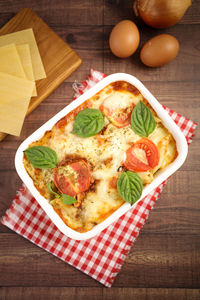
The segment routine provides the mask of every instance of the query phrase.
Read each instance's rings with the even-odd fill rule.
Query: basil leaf
[[[53,183],[49,182],[47,186],[51,194],[55,195],[57,197],[55,198],[60,198],[61,197],[58,193],[54,192],[51,185]]]
[[[130,171],[126,171],[121,174],[117,182],[117,188],[118,192],[120,195],[124,200],[132,205],[133,204],[141,197],[143,186],[142,181],[138,174],[134,172]]]
[[[69,195],[65,194],[61,194],[61,195],[53,191],[51,184],[51,182],[49,182],[47,186],[49,190],[52,194],[56,196],[56,198],[61,198],[62,202],[66,205],[69,205],[74,203],[78,201],[73,197]]]
[[[81,137],[90,137],[95,135],[101,131],[105,124],[104,117],[100,110],[96,109],[89,109],[91,108],[83,110],[76,115],[74,122],[73,130],[72,133]]]
[[[69,205],[74,203],[78,201],[73,197],[69,195],[63,194],[61,194],[61,200],[62,200],[64,204]]]
[[[33,146],[24,151],[25,154],[30,162],[35,168],[44,169],[53,168],[57,166],[58,160],[56,152],[50,148],[45,146]]]
[[[154,130],[156,126],[156,123],[152,113],[150,109],[141,101],[135,106],[131,115],[131,126],[134,132],[140,136],[144,137],[148,137],[150,133],[152,133]]]

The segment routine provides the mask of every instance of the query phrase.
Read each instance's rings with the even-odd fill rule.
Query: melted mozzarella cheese
[[[159,142],[169,134],[168,130],[160,123],[158,123],[155,129],[148,137],[148,139],[152,140],[156,146]]]
[[[138,148],[134,148],[132,151],[133,154],[142,162],[147,165],[148,165],[148,161],[147,159],[146,152],[142,149]]]
[[[106,128],[103,133],[87,138],[83,138],[72,134],[73,124],[73,120],[64,126],[64,130],[60,130],[55,125],[53,128],[53,136],[50,138],[42,139],[42,143],[36,141],[35,145],[45,145],[56,151],[60,163],[69,155],[77,155],[86,159],[92,167],[91,172],[91,176],[96,183],[96,187],[94,191],[90,190],[85,193],[84,199],[80,207],[72,205],[65,205],[61,199],[54,199],[54,195],[50,194],[47,187],[48,183],[53,180],[53,169],[43,170],[36,170],[26,159],[25,166],[33,180],[35,185],[50,202],[55,209],[61,216],[65,223],[72,228],[78,231],[84,232],[89,230],[97,224],[101,222],[108,216],[122,205],[124,201],[118,193],[116,188],[109,187],[109,180],[114,177],[118,178],[122,171],[119,171],[125,160],[125,154],[127,149],[134,143],[142,138],[132,131],[131,125],[121,128],[117,128],[105,118],[106,122]],[[166,166],[173,160],[176,154],[176,145],[169,132],[162,124],[159,118],[156,117],[157,124],[156,128],[148,138],[153,141],[158,148],[160,156],[159,165],[155,168],[146,172],[140,172],[137,174],[141,177],[143,184],[147,184],[151,183],[157,170]],[[136,104],[143,99],[141,94],[135,95],[128,91],[113,91],[111,87],[107,87],[90,99],[93,104],[92,108],[98,108],[105,101],[106,106],[114,110],[119,105],[126,108],[132,101]],[[137,153],[143,162],[147,163],[147,159],[141,149],[136,149]]]
[[[111,95],[107,97],[104,101],[104,106],[109,108],[110,111],[114,111],[119,109],[120,108],[124,108],[128,107],[133,103],[135,103],[134,98],[135,97],[131,97],[128,95],[120,93],[116,93],[118,94]]]
[[[153,178],[153,173],[150,169],[149,171],[143,172],[138,172],[138,174],[140,177],[144,185],[145,184],[150,184],[153,180],[154,176]]]
[[[141,94],[135,95],[128,91],[116,91],[113,93],[109,93],[108,94],[107,89],[103,90],[102,89],[100,96],[96,97],[95,95],[92,99],[93,101],[93,107],[98,109],[99,107],[102,103],[111,110],[114,110],[119,107],[121,108],[125,108],[129,106],[129,105],[133,103],[136,105],[139,101],[143,99],[142,95]]]

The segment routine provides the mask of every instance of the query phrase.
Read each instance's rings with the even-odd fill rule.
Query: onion
[[[150,26],[156,28],[166,28],[172,26],[181,20],[186,11],[191,4],[191,0],[135,0],[133,4],[133,6],[136,16],[140,16],[143,21]]]

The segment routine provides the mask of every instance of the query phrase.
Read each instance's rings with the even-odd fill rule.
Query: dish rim
[[[124,73],[116,73],[109,75],[103,79],[65,107],[35,131],[22,142],[16,151],[15,160],[15,167],[18,174],[30,191],[36,200],[59,230],[65,235],[76,240],[87,240],[97,235],[111,224],[116,221],[125,213],[130,209],[135,207],[139,202],[182,166],[187,156],[188,150],[188,146],[185,137],[180,129],[158,101],[142,83],[139,79],[132,75]],[[149,103],[161,119],[163,124],[169,131],[175,139],[178,152],[176,159],[159,173],[150,184],[144,187],[141,197],[132,206],[126,202],[107,218],[87,232],[80,233],[66,225],[60,217],[54,210],[52,206],[48,201],[48,200],[41,195],[34,185],[32,180],[25,169],[23,162],[23,151],[33,142],[41,138],[45,132],[51,129],[56,122],[105,87],[114,81],[125,81],[135,86]]]

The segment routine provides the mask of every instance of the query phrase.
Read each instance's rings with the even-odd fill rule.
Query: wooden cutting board
[[[26,8],[22,10],[5,25],[0,29],[0,35],[2,35],[30,28],[32,28],[36,39],[39,50],[44,66],[46,72],[47,78],[37,81],[36,80],[36,84],[38,96],[31,98],[30,104],[27,113],[27,115],[37,107],[45,98],[67,78],[74,70],[76,70],[81,63],[81,59],[57,34],[51,29],[48,26],[40,17],[29,8]],[[7,134],[0,132],[0,142]]]

